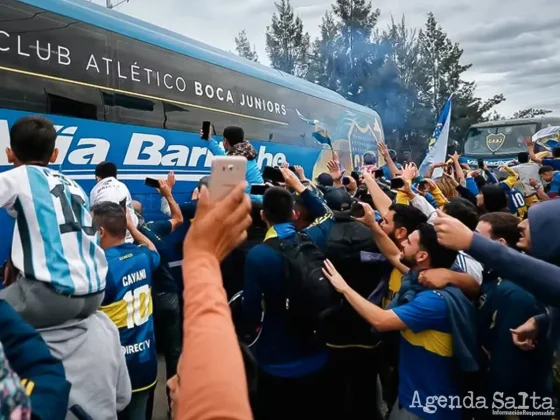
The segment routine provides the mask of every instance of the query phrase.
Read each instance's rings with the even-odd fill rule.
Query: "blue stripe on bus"
[[[46,263],[51,279],[51,283],[56,286],[56,289],[65,293],[73,294],[75,290],[69,265],[65,256],[55,209],[55,205],[47,179],[39,173],[38,168],[27,167],[27,171],[32,198],[34,204],[37,220],[43,243]]]

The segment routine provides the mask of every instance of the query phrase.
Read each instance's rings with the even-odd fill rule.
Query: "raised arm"
[[[435,224],[439,242],[446,247],[459,250],[464,250],[485,267],[494,269],[497,274],[514,282],[535,296],[539,301],[552,306],[560,306],[560,267],[532,257],[514,250],[495,241],[491,240],[471,231],[458,220],[439,212]]]
[[[534,151],[534,145],[531,137],[527,137],[526,142],[528,152],[531,160],[538,164],[542,165],[543,164],[543,160],[537,157]]]
[[[386,144],[379,142],[378,143],[378,148],[379,152],[383,157],[391,173],[392,177],[394,177],[398,176],[401,172],[398,168],[395,163],[392,159]]]
[[[159,181],[160,189],[159,187],[158,191],[166,201],[169,207],[169,212],[171,217],[169,221],[170,221],[171,225],[171,232],[175,231],[176,228],[182,225],[184,220],[183,215],[179,206],[173,197],[171,189],[166,181],[160,180]]]
[[[247,237],[246,229],[251,225],[250,211],[251,205],[249,197],[244,194],[245,185],[239,185],[225,198],[218,202],[211,201],[207,190],[203,187],[196,216],[184,242],[183,278],[185,283],[183,333],[183,353],[179,363],[174,398],[177,403],[176,420],[251,420],[252,416],[248,398],[247,384],[242,357],[221,277],[220,262]]]
[[[379,250],[393,266],[403,273],[407,273],[410,269],[400,262],[401,254],[400,250],[398,248],[388,235],[382,230],[380,226],[375,220],[375,215],[373,209],[368,204],[360,203],[364,209],[364,217],[357,219],[371,230],[374,236],[374,239]]]
[[[387,196],[379,186],[371,174],[367,173],[363,173],[364,183],[365,183],[372,197],[373,202],[375,207],[382,217],[384,217],[388,211],[392,203],[391,199]]]

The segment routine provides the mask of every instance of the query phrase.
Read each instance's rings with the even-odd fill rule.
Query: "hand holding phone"
[[[147,177],[145,180],[145,185],[149,187],[157,189],[158,187],[159,189],[159,180],[153,178]]]
[[[210,121],[203,121],[201,132],[201,139],[205,140],[209,140],[211,133],[211,131],[212,125]]]
[[[484,160],[482,159],[478,159],[477,164],[478,162],[478,168],[480,169],[484,169],[485,163],[484,165]]]
[[[209,186],[209,190],[212,200],[220,200],[226,196],[241,182],[245,180],[247,162],[246,158],[239,156],[215,156],[212,161],[212,166]]]
[[[404,187],[404,180],[401,178],[392,178],[391,181],[391,189],[394,190],[398,190]]]

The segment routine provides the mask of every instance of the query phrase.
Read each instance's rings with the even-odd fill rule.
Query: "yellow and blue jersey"
[[[153,273],[160,264],[160,258],[158,253],[145,247],[127,243],[107,249],[105,252],[108,263],[107,282],[104,299],[100,309],[115,323],[119,331],[122,352],[125,355],[133,392],[137,392],[148,389],[155,385],[157,378],[157,356],[155,344],[152,297],[151,292]]]
[[[459,395],[456,373],[456,363],[454,359],[452,332],[448,309],[444,299],[438,292],[429,290],[420,293],[410,302],[392,309],[407,328],[401,331],[401,338],[399,360],[399,402],[407,410],[423,418],[447,420],[461,419],[461,411],[456,408],[452,410],[447,408],[438,407],[435,413],[428,414],[420,405],[425,406],[427,397],[446,395]]]

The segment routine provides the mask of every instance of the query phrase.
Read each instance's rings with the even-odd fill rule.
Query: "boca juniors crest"
[[[506,135],[502,133],[498,133],[496,134],[491,134],[486,137],[486,145],[489,150],[494,153],[498,151],[504,144],[506,139]]]
[[[352,165],[353,165],[353,170],[358,170],[363,164],[363,155],[367,152],[373,152],[377,155],[377,149],[378,135],[372,127],[368,124],[364,127],[362,127],[354,120],[351,125],[348,134],[349,145]],[[379,132],[382,132],[377,121],[373,128],[378,128]],[[380,166],[384,163],[378,161],[378,166]]]

